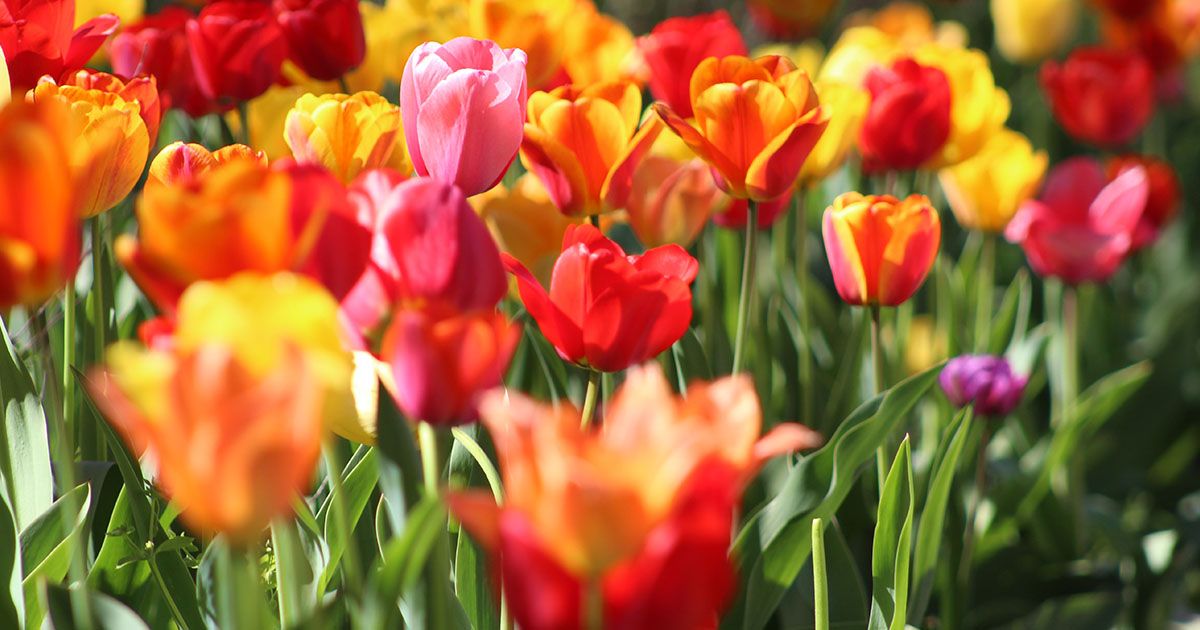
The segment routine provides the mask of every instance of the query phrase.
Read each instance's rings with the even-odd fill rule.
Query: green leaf
[[[923,509],[920,518],[915,549],[913,573],[915,588],[909,619],[916,621],[923,616],[933,589],[936,567],[939,558],[946,513],[960,457],[972,429],[973,417],[969,407],[963,409],[945,431],[935,458]]]
[[[906,436],[888,473],[880,499],[872,553],[872,605],[869,630],[905,630],[909,590],[912,528],[915,505],[910,444]]]
[[[50,627],[65,629],[84,627],[82,623],[76,620],[71,603],[72,592],[81,593],[87,598],[92,615],[90,627],[96,630],[148,630],[149,627],[143,619],[119,601],[101,593],[89,591],[78,584],[68,589],[56,584],[45,584],[45,596]]]
[[[4,481],[3,489],[8,497],[18,530],[23,530],[51,506],[54,490],[44,412],[30,376],[19,357],[2,320],[0,320],[0,339],[3,343],[0,353],[0,406],[3,410],[4,426],[0,434],[0,475]]]
[[[343,472],[342,489],[345,495],[346,519],[352,529],[358,523],[378,483],[380,474],[378,460],[378,450],[361,445],[360,449],[365,451],[361,457],[354,457]],[[328,561],[320,575],[318,586],[319,592],[323,594],[326,590],[337,569],[347,545],[352,540],[353,532],[342,532],[338,525],[338,519],[330,517],[335,493],[331,492],[316,514],[317,523],[323,524],[324,543],[328,548]]]
[[[386,512],[392,532],[398,533],[403,531],[407,512],[421,498],[421,467],[420,458],[412,430],[390,396],[381,395],[378,402],[377,427],[378,433],[377,448],[382,456],[378,462],[379,486],[385,500]]]
[[[288,628],[299,624],[311,616],[314,606],[318,604],[322,595],[318,578],[322,569],[328,566],[328,550],[315,532],[310,532],[308,536],[302,536],[300,529],[305,526],[301,520],[277,519],[271,526],[272,547],[275,557],[277,596],[279,607],[279,620],[282,627]]]
[[[457,538],[456,558],[454,575],[456,595],[473,627],[482,629],[499,628],[499,619],[497,613],[497,605],[491,589],[486,555],[464,531]]]
[[[27,626],[38,626],[44,614],[38,595],[38,581],[44,579],[50,582],[59,582],[65,577],[71,562],[71,556],[84,533],[91,493],[89,485],[81,484],[52,504],[50,508],[21,532],[20,537],[21,562],[24,569],[23,585]]]
[[[15,522],[10,509],[4,497],[0,497],[0,580],[8,583],[8,591],[0,596],[0,627],[19,628],[24,617],[24,599],[21,583],[21,567],[18,554],[19,540]]]
[[[408,515],[402,534],[389,542],[385,550],[375,583],[378,597],[390,614],[395,607],[395,603],[403,593],[416,585],[440,536],[444,536],[446,515],[440,502],[433,498],[423,498]]]
[[[1032,285],[1027,270],[1021,269],[1005,292],[993,321],[988,345],[989,353],[1000,354],[1014,342],[1024,337],[1027,332],[1028,322],[1032,305]]]
[[[808,559],[811,549],[811,521],[815,518],[831,519],[854,485],[865,463],[872,461],[875,449],[904,422],[910,411],[936,381],[942,365],[937,365],[898,384],[886,392],[865,403],[844,420],[824,447],[799,461],[789,475],[782,489],[743,529],[735,542],[746,584],[743,599],[727,620],[741,619],[743,628],[756,630],[764,626]]]

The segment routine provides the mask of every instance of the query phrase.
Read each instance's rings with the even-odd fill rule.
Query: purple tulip
[[[952,404],[960,408],[972,403],[976,414],[995,417],[1007,415],[1017,406],[1022,398],[1028,377],[1013,373],[1010,364],[1002,357],[990,355],[962,355],[952,359],[946,364],[939,377],[941,387]]]

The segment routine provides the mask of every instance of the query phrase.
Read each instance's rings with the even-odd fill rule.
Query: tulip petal
[[[510,509],[502,512],[500,527],[501,539],[499,558],[501,580],[505,587],[504,595],[510,606],[514,619],[520,619],[522,627],[535,628],[578,628],[580,624],[583,601],[583,586],[580,579],[568,572],[539,538],[533,524],[523,515]]]
[[[828,259],[839,295],[846,303],[854,305],[863,305],[867,303],[870,293],[863,257],[856,244],[855,236],[846,219],[828,208],[823,216],[822,231]]]
[[[579,325],[562,312],[539,282],[525,266],[508,254],[502,252],[501,256],[505,269],[516,278],[519,293],[526,309],[538,324],[542,333],[566,360],[577,363],[584,355]],[[557,264],[555,270],[557,274]]]
[[[652,108],[668,127],[673,131],[702,159],[713,167],[722,176],[717,181],[718,185],[724,190],[732,194],[740,192],[736,187],[738,181],[736,165],[692,125],[677,115],[668,107],[660,103],[655,103]]]
[[[66,69],[82,68],[95,54],[111,34],[115,32],[120,26],[120,20],[116,15],[106,13],[89,20],[77,28],[71,38],[63,62]]]
[[[554,204],[562,212],[570,216],[582,215],[587,212],[587,181],[582,166],[576,156],[557,139],[541,129],[531,124],[526,124],[524,128],[525,135],[521,148],[521,158],[527,169],[535,174],[542,183]]]
[[[1098,233],[1110,235],[1133,233],[1146,207],[1149,194],[1149,182],[1146,169],[1140,166],[1135,166],[1124,171],[1102,189],[1090,206],[1089,212],[1090,224]]]
[[[892,225],[892,232],[882,254],[878,279],[879,303],[884,306],[897,306],[912,296],[924,281],[936,258],[940,242],[940,223],[934,210],[928,206],[925,210],[899,217]]]
[[[648,154],[664,127],[661,119],[655,116],[650,116],[630,141],[607,175],[600,190],[600,197],[608,209],[625,209],[632,189],[634,176],[644,157]]]
[[[446,494],[447,507],[480,547],[490,553],[497,551],[501,543],[500,536],[501,508],[496,504],[496,500],[489,492],[478,490],[459,491]]]
[[[773,139],[753,161],[746,174],[746,187],[751,199],[762,201],[775,199],[786,193],[794,183],[805,161],[823,134],[829,122],[829,113],[819,107],[796,122],[783,133]]]
[[[633,263],[636,270],[651,270],[666,277],[677,279],[689,285],[695,278],[698,272],[699,265],[697,260],[681,247],[673,244],[652,248],[646,252]]]

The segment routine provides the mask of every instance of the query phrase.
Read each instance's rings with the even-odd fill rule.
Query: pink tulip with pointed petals
[[[418,47],[409,58],[403,73],[400,89],[401,108],[406,141],[416,173],[454,184],[469,196],[484,192],[497,184],[516,156],[523,134],[527,103],[526,53],[518,49],[503,49],[491,41],[460,37],[443,44],[428,42]]]

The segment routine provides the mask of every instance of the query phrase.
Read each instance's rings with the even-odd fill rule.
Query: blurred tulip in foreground
[[[1182,197],[1182,188],[1172,164],[1151,156],[1131,154],[1109,159],[1106,166],[1106,175],[1110,181],[1116,178],[1124,171],[1135,166],[1140,166],[1145,169],[1148,181],[1147,203],[1134,234],[1133,248],[1138,250],[1156,241],[1161,232],[1178,213]]]
[[[17,305],[36,306],[50,297],[73,277],[79,258],[80,224],[75,202],[74,173],[71,164],[71,152],[76,141],[73,117],[65,105],[53,101],[28,104],[19,101],[0,107],[0,190],[5,191],[0,196],[0,312]]]
[[[652,97],[665,103],[683,118],[693,117],[690,93],[690,79],[694,70],[707,57],[722,57],[732,55],[747,55],[747,49],[741,34],[727,12],[721,10],[689,17],[674,17],[658,23],[649,34],[639,38],[637,44],[650,72],[649,85]]]
[[[6,105],[11,99],[11,91],[10,80],[8,75],[7,62],[2,48],[0,48],[0,107]]]
[[[300,97],[287,115],[284,138],[298,162],[323,164],[346,185],[352,182],[361,171],[388,166],[405,173],[410,170],[405,149],[399,108],[375,92],[360,92],[353,95],[339,94],[314,95],[310,93]]]
[[[1002,55],[1010,61],[1017,63],[1033,63],[1056,53],[1073,36],[1078,19],[1078,0],[990,0],[991,14],[994,22],[996,43]]]
[[[828,258],[837,290],[843,300],[852,305],[871,305],[896,306],[908,300],[918,289],[931,269],[938,252],[941,230],[939,215],[925,196],[914,195],[902,200],[889,196],[865,196],[853,192],[840,195],[825,212],[823,220],[823,235]]]
[[[145,74],[126,79],[107,73],[91,70],[81,70],[66,76],[59,82],[60,90],[68,86],[86,90],[94,90],[116,94],[126,101],[136,102],[139,107],[139,112],[147,130],[150,147],[153,148],[157,140],[163,110],[156,78]]]
[[[690,90],[695,123],[689,123],[665,104],[656,104],[652,107],[660,118],[712,167],[718,185],[732,196],[760,201],[778,198],[794,185],[801,167],[826,128],[830,114],[819,105],[817,93],[807,74],[782,57],[764,57],[754,60],[743,57],[706,58],[693,73]]]
[[[784,423],[760,439],[761,409],[752,383],[744,376],[691,385],[686,398],[675,397],[657,365],[634,368],[611,401],[602,430],[581,429],[578,412],[543,405],[521,395],[494,391],[484,397],[480,413],[496,444],[506,495],[500,507],[489,493],[472,491],[450,494],[451,510],[496,563],[506,598],[517,624],[529,630],[583,627],[585,603],[595,596],[604,628],[701,627],[714,623],[736,586],[732,563],[727,553],[742,490],[766,460],[778,455],[819,445],[820,437],[801,425]]]
[[[273,7],[277,21],[288,44],[291,59],[310,77],[319,80],[335,80],[362,63],[366,52],[366,46],[362,18],[357,0],[273,0]]]
[[[1054,167],[1039,198],[1024,203],[1006,229],[1006,238],[1023,248],[1034,271],[1044,277],[1056,277],[1070,284],[1106,280],[1115,272],[1131,250],[1135,234],[1148,199],[1149,185],[1146,170],[1138,165],[1128,169],[1109,182],[1101,165],[1091,158],[1075,157]]]
[[[1117,147],[1127,144],[1136,137],[1153,115],[1155,106],[1154,75],[1150,64],[1137,53],[1098,48],[1078,48],[1062,64],[1050,60],[1042,66],[1040,76],[1041,84],[1056,119],[1068,133],[1079,140],[1103,147]]]
[[[527,100],[526,73],[526,53],[516,49],[501,49],[495,42],[461,37],[442,44],[431,42],[419,46],[409,57],[400,86],[400,97],[404,129],[409,155],[417,174],[436,178],[456,185],[468,196],[484,192],[497,184],[512,162],[520,145]]]
[[[114,73],[126,78],[144,74],[155,77],[161,91],[162,109],[178,108],[197,118],[213,110],[213,102],[201,92],[197,83],[187,42],[186,26],[193,15],[185,9],[175,6],[167,6],[157,13],[126,26],[111,39],[109,54]]]
[[[73,29],[75,6],[73,0],[0,0],[0,46],[3,50],[12,91],[19,94],[33,88],[41,77],[47,75],[56,80],[83,67],[120,24],[119,18],[110,14],[101,15]]]
[[[699,263],[677,245],[668,245],[652,249],[640,256],[628,256],[616,243],[604,237],[596,227],[585,224],[569,226],[564,236],[562,252],[555,264],[549,291],[520,263],[508,255],[504,257],[505,266],[516,276],[522,301],[542,332],[565,360],[601,371],[618,371],[656,356],[668,348],[683,335],[690,323],[692,310],[690,285],[696,276]]]
[[[1028,378],[1014,373],[1007,360],[1000,356],[984,355],[963,355],[950,359],[939,374],[939,385],[953,406],[961,408],[971,404],[976,415],[990,417],[1002,417],[1012,412],[1022,399]]]
[[[580,223],[582,219],[566,217],[558,210],[535,175],[526,172],[511,188],[499,185],[486,193],[471,198],[470,203],[487,225],[500,250],[514,257],[529,269],[541,283],[549,284],[553,266],[560,252],[564,233],[570,225]]]
[[[939,179],[949,204],[958,223],[964,228],[998,233],[1003,231],[1021,204],[1036,194],[1049,163],[1045,151],[1035,151],[1027,138],[1018,132],[1004,129],[994,135],[974,157],[939,171]]]
[[[877,67],[868,72],[864,84],[871,95],[871,102],[859,136],[859,147],[863,157],[863,168],[869,171],[904,170],[916,169],[937,155],[951,136],[952,95],[950,83],[945,72],[936,67],[923,65],[908,57],[897,60],[887,67]]]
[[[207,5],[196,18],[188,22],[186,28],[189,51],[197,83],[202,93],[226,109],[241,101],[248,101],[260,95],[279,79],[282,65],[288,54],[288,43],[274,18],[269,4],[252,0],[218,0]]]
[[[996,86],[987,55],[983,51],[930,44],[915,50],[914,59],[920,63],[941,69],[948,79],[951,93],[950,132],[946,142],[928,165],[933,168],[956,164],[973,156],[997,133],[1002,129],[1011,111],[1011,103],[1006,90]]]
[[[858,86],[834,81],[820,81],[815,85],[822,105],[829,113],[830,119],[827,128],[802,166],[799,176],[801,185],[806,187],[823,180],[841,167],[854,147],[870,103],[870,94]]]

